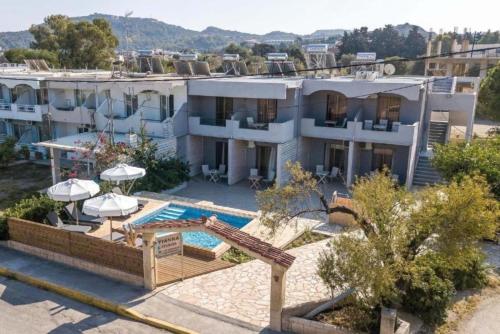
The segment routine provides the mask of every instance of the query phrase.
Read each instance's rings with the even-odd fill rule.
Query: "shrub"
[[[455,291],[453,284],[450,280],[440,278],[431,266],[412,266],[404,278],[404,284],[406,288],[402,298],[404,307],[410,312],[420,317],[423,321],[432,326],[440,324],[446,319],[447,308],[450,303]]]
[[[16,154],[15,149],[16,139],[12,137],[7,137],[3,143],[0,143],[0,166],[6,166],[11,162],[15,160]]]
[[[23,199],[18,202],[13,206],[9,208],[4,211],[4,217],[12,217],[29,220],[40,223],[44,223],[46,217],[49,212],[54,211],[58,213],[60,212],[63,206],[63,203],[52,200],[45,195],[33,195],[32,197]]]
[[[170,189],[189,179],[189,165],[176,158],[171,159],[157,160],[146,166],[146,176],[136,181],[133,190],[136,191],[147,191],[158,192],[166,189]]]
[[[0,240],[4,240],[8,239],[8,230],[7,219],[4,217],[0,216]]]

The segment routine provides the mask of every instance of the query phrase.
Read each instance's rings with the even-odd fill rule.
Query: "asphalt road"
[[[13,334],[18,333],[22,334],[43,333],[63,334],[68,333],[148,333],[170,333],[143,324],[120,317],[112,313],[103,311],[44,290],[36,288],[14,280],[0,277],[0,334]]]

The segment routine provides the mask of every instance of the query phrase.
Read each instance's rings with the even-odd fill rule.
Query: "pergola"
[[[270,328],[274,330],[281,331],[282,319],[282,312],[285,300],[286,277],[286,273],[295,260],[295,257],[272,245],[218,220],[214,216],[210,218],[203,217],[198,220],[168,220],[157,222],[153,222],[141,225],[136,228],[136,232],[143,234],[143,245],[144,275],[145,287],[152,290],[156,288],[155,259],[154,249],[155,241],[155,233],[162,232],[185,232],[194,231],[205,232],[218,238],[230,245],[246,253],[251,256],[264,262],[271,266],[270,322]]]

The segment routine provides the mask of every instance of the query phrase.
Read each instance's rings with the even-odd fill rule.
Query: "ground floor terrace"
[[[385,168],[389,169],[395,181],[401,184],[411,185],[415,164],[417,157],[415,148],[416,144],[408,146],[400,145],[390,145],[378,143],[322,139],[306,137],[301,137],[299,144],[299,160],[304,168],[315,173],[318,167],[324,169],[327,173],[346,185],[350,185],[355,182],[356,177],[369,175],[373,172]],[[333,167],[338,171],[338,175],[332,175]]]
[[[288,160],[296,161],[297,144],[296,140],[283,143],[274,143],[246,140],[217,138],[213,137],[188,135],[183,139],[186,143],[185,159],[190,163],[192,175],[196,175],[201,174],[207,177],[206,170],[217,170],[224,175],[223,181],[229,185],[233,185],[244,180],[247,180],[249,176],[256,176],[261,179],[264,183],[271,184],[275,182],[279,184],[284,184],[288,179],[287,172],[285,166]]]

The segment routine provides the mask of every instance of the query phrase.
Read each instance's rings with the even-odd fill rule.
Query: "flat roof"
[[[36,143],[33,145],[49,148],[53,148],[60,149],[68,151],[78,151],[83,152],[88,151],[88,144],[97,144],[97,151],[102,144],[100,137],[103,136],[108,139],[110,135],[108,132],[86,132],[77,134],[58,138],[51,140]],[[116,143],[129,143],[128,134],[120,133],[114,133],[114,139]],[[158,141],[160,138],[153,138],[153,142]]]

